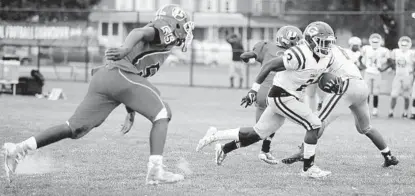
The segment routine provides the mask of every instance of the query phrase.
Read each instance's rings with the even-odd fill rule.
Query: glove
[[[257,91],[256,91],[252,89],[247,93],[247,95],[246,96],[242,98],[241,102],[241,106],[244,106],[246,109],[249,105],[250,106],[256,101],[257,97]]]
[[[343,87],[344,83],[342,79],[339,77],[335,77],[324,84],[323,89],[325,92],[337,94],[343,94]]]
[[[128,112],[123,125],[122,124],[122,129],[119,131],[123,134],[124,134],[128,133],[131,129],[134,123],[135,116],[135,112],[134,111],[130,112],[128,111],[128,107],[127,110]]]

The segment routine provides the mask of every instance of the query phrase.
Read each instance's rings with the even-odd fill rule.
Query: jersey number
[[[160,67],[159,63],[157,63],[146,67],[141,71],[140,71],[138,75],[139,75],[145,78],[150,77],[156,74]]]
[[[306,83],[302,85],[298,88],[297,87],[296,91],[302,91],[309,85],[313,83],[314,79],[308,79],[310,80],[306,81]]]

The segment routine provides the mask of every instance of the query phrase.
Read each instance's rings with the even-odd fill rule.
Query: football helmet
[[[321,21],[317,21],[309,24],[305,29],[304,33],[304,37],[305,41],[313,51],[314,53],[320,57],[324,57],[330,54],[332,46],[336,42],[336,38],[333,29],[326,23]]]
[[[302,33],[300,29],[294,26],[288,25],[286,26],[284,26],[279,29],[276,34],[276,39],[277,45],[286,49],[291,47],[297,45],[300,40],[303,39]]]
[[[176,39],[175,43],[178,46],[182,46],[182,52],[186,52],[192,41],[193,37],[194,23],[190,19],[189,15],[178,5],[173,4],[169,4],[162,7],[156,12],[156,16],[155,20],[162,20],[168,23]]]
[[[411,49],[412,45],[412,41],[410,37],[406,36],[402,36],[402,38],[401,36],[398,42],[398,45],[399,49],[403,50],[404,51],[409,51],[407,50]]]
[[[358,51],[360,48],[362,44],[362,42],[360,38],[358,37],[354,37],[356,36],[352,37],[351,37],[348,42],[350,49],[354,52]]]
[[[383,39],[381,35],[377,33],[374,33],[370,35],[369,39],[369,43],[372,47],[372,48],[376,49],[380,47],[381,47],[381,46],[383,43]]]

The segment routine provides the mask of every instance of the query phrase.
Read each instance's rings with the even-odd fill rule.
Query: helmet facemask
[[[332,45],[335,44],[336,40],[337,39],[333,36],[331,35],[326,38],[317,37],[317,36],[312,38],[313,41],[315,45],[314,49],[313,49],[316,54],[320,57],[324,57],[330,54],[331,53]]]
[[[189,21],[183,24],[183,26],[184,32],[186,33],[185,37],[183,41],[182,52],[186,52],[188,47],[190,47],[194,36],[193,37],[194,23],[191,21]]]
[[[376,49],[381,47],[381,42],[382,42],[381,38],[375,37],[374,37],[369,40],[370,44],[372,47],[372,48]]]
[[[407,39],[403,38],[405,39],[400,39],[398,43],[399,49],[400,49],[404,51],[408,51],[412,46],[412,41],[409,39]]]

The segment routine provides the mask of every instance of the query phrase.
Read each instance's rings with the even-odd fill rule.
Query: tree
[[[100,0],[0,0],[0,7],[3,11],[0,11],[0,20],[13,21],[29,21],[34,19],[43,22],[59,21],[78,20],[86,20],[92,7],[100,2]],[[59,9],[78,9],[81,11],[77,12],[73,11],[69,12],[63,12]],[[56,11],[44,11],[44,9],[56,9]]]

